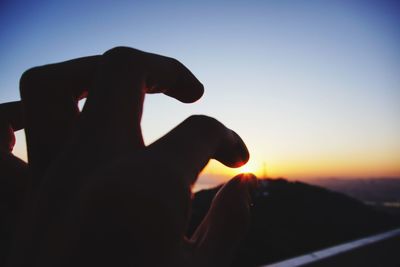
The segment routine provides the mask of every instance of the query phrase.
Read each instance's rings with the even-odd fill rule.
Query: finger
[[[13,213],[17,207],[18,208],[23,198],[24,190],[27,183],[27,164],[23,161],[12,154],[12,151],[15,144],[15,139],[14,130],[20,130],[23,126],[22,109],[20,101],[6,103],[0,104],[0,179],[2,194],[2,201],[8,200],[6,203],[0,203],[6,205]]]
[[[5,123],[0,123],[0,153],[11,153],[14,147],[15,143],[15,136],[12,128],[9,124]]]
[[[79,112],[77,103],[80,98],[85,95],[85,92],[92,82],[94,72],[98,63],[99,56],[94,56],[69,61],[32,68],[23,74],[20,81],[20,89],[22,101],[24,109],[25,125],[30,170],[34,178],[32,183],[36,184],[40,184],[40,179],[49,165],[57,156],[71,137]]]
[[[23,128],[22,106],[20,101],[14,101],[16,102],[11,102],[0,104],[0,149],[6,152],[12,152],[13,148],[15,144],[15,137],[14,132]]]
[[[171,58],[143,52],[135,49],[124,47],[117,47],[108,51],[103,55],[99,70],[82,114],[81,125],[84,138],[94,145],[103,144],[104,154],[108,155],[129,150],[139,149],[144,146],[140,124],[145,93],[158,93],[162,92],[183,102],[192,102],[198,99],[203,94],[203,87],[190,71],[177,61]]]
[[[114,48],[104,53],[94,78],[93,86],[89,91],[88,97],[79,120],[79,142],[85,144],[88,150],[96,149],[99,159],[105,160],[119,152],[136,150],[144,147],[144,143],[141,130],[140,124],[142,113],[145,90],[145,78],[143,69],[144,63],[143,52],[127,48]]]
[[[175,59],[154,54],[147,53],[148,63],[146,70],[146,87],[148,93],[161,92],[178,100],[185,103],[190,103],[200,99],[204,92],[204,87],[196,77],[181,63]]]
[[[210,117],[199,115],[190,117],[166,135],[154,143],[149,148],[149,152],[161,159],[167,168],[176,172],[176,176],[181,177],[188,183],[192,185],[195,181],[199,173],[205,166],[211,158],[215,159],[230,167],[239,167],[248,161],[249,155],[247,148],[241,138],[234,132],[216,120]]]
[[[247,232],[250,220],[250,212],[249,207],[251,202],[250,193],[257,185],[257,180],[255,176],[250,174],[242,174],[233,178],[221,188],[214,198],[209,211],[192,237],[191,241],[194,246],[195,256],[197,262],[202,262],[204,266],[228,266],[232,260],[236,250]]]
[[[79,58],[62,62],[35,67],[28,70],[22,75],[20,83],[21,90],[34,95],[45,96],[45,94],[59,94],[71,96],[78,100],[79,100],[85,97],[89,88],[92,84],[95,71],[96,71],[101,58],[98,54],[94,56],[91,56]],[[33,91],[29,89],[36,86]]]
[[[23,115],[22,105],[21,101],[15,101],[13,102],[4,103],[0,104],[0,122],[2,123],[6,123],[10,125],[15,132],[24,128]]]

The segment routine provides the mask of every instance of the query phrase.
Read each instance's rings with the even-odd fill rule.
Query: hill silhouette
[[[243,242],[234,262],[233,266],[256,266],[262,264],[270,263],[303,254],[362,237],[398,227],[400,223],[398,219],[389,214],[366,205],[360,201],[340,193],[300,182],[289,182],[283,179],[261,179],[262,190],[253,201],[255,205],[252,209],[252,223],[247,236]],[[212,199],[221,186],[211,189],[203,190],[196,193],[193,201],[191,222],[187,233],[191,235],[208,210]]]

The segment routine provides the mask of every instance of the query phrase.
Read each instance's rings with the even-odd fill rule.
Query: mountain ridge
[[[297,181],[288,181],[280,177],[280,179],[260,179],[261,191],[253,200],[254,206],[251,211],[252,221],[251,227],[236,256],[233,266],[255,266],[285,259],[374,234],[400,226],[400,220],[392,215],[385,212],[366,205],[362,202],[347,195],[317,186]],[[211,189],[198,191],[194,196],[191,221],[188,230],[188,235],[191,235],[206,213],[213,197],[221,186],[221,185]]]

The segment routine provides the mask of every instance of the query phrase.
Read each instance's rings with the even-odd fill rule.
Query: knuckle
[[[27,70],[21,75],[20,82],[21,85],[26,85],[30,84],[35,76],[37,76],[38,72],[38,67],[34,67]]]
[[[206,115],[198,114],[194,114],[196,115],[191,115],[187,120],[191,122],[197,123],[208,124],[220,124],[219,121],[212,117]]]
[[[182,68],[183,66],[183,64],[178,60],[174,58],[168,57],[169,61],[170,59],[171,64],[177,68]]]
[[[137,58],[141,58],[144,53],[144,52],[141,51],[133,48],[121,46],[117,46],[106,51],[103,55],[104,56],[121,60],[131,59],[132,57]]]
[[[212,117],[204,115],[200,115],[196,114],[197,115],[192,115],[188,118],[186,119],[186,123],[187,123],[192,126],[197,127],[200,129],[222,130],[226,127],[220,122],[216,119]]]
[[[115,54],[130,53],[130,52],[132,49],[132,48],[121,46],[116,46],[118,47],[114,47],[108,50],[104,53],[104,55]]]
[[[34,67],[27,70],[21,75],[20,82],[20,89],[21,93],[26,93],[32,87],[36,85],[40,80],[41,75],[42,77],[42,67]]]

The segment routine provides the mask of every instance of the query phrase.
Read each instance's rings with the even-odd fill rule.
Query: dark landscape
[[[357,199],[368,205],[381,209],[394,214],[400,217],[400,178],[387,178],[383,177],[381,178],[347,179],[332,178],[328,179],[325,178],[321,179],[314,179],[307,181],[308,183],[326,188],[335,191],[340,192]]]
[[[366,205],[365,201],[380,201],[379,203],[395,202],[400,191],[393,186],[375,186],[368,181],[364,187],[347,187],[343,184],[327,183],[323,186],[345,193],[337,192],[317,186],[299,182],[290,182],[284,179],[261,179],[262,189],[253,201],[255,205],[252,209],[252,225],[235,259],[233,266],[257,266],[263,264],[275,262],[356,239],[361,238],[395,228],[400,226],[400,217],[398,212],[392,212],[397,209],[391,206],[389,211],[378,205]],[[192,218],[188,233],[190,235],[205,215],[215,194],[220,186],[215,188],[196,192],[193,204],[193,211]],[[375,198],[363,198],[374,194]]]

